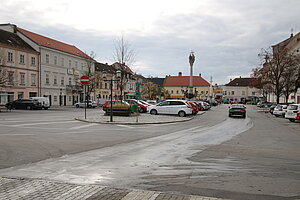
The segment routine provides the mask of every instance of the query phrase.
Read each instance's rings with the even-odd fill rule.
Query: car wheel
[[[141,113],[145,112],[144,111],[144,110],[141,106],[139,109],[140,114]]]
[[[289,119],[289,121],[294,122],[295,122],[295,119]]]
[[[178,112],[179,117],[185,117],[186,115],[187,114],[183,111],[179,111],[179,114]]]
[[[12,105],[8,105],[7,108],[9,110],[13,109],[12,108]]]
[[[79,105],[77,103],[76,108],[79,108]]]
[[[32,108],[29,104],[27,107],[26,105],[26,110],[31,110]]]
[[[243,115],[243,118],[246,118],[246,115]]]
[[[44,107],[44,110],[48,110],[48,107]]]
[[[153,109],[150,111],[151,116],[152,115],[157,115],[157,110]]]
[[[279,117],[279,115],[275,115],[275,117]]]
[[[233,116],[229,113],[229,115],[227,116],[231,117]]]

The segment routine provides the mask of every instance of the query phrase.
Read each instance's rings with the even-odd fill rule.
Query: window
[[[57,102],[57,98],[58,100],[57,96],[54,96],[54,102]]]
[[[34,66],[35,66],[35,64],[36,60],[35,62],[35,57],[31,57],[31,65]]]
[[[46,74],[46,84],[50,84],[49,79],[49,74]]]
[[[71,60],[69,60],[69,68],[71,68]]]
[[[227,95],[227,91],[224,91],[224,95]]]
[[[245,91],[242,91],[242,95],[245,95]]]
[[[8,84],[13,85],[14,85],[14,72],[8,72]]]
[[[8,52],[8,62],[13,62],[13,53],[12,52]]]
[[[69,85],[72,85],[72,79],[73,78],[69,77]]]
[[[173,90],[171,90],[171,94],[173,94]]]
[[[57,65],[57,56],[54,56],[54,65]]]
[[[72,96],[68,96],[69,102],[73,101],[72,100]]]
[[[170,105],[185,105],[185,103],[180,101],[170,101]]]
[[[204,94],[204,91],[201,91],[201,94]]]
[[[105,83],[105,89],[107,89],[107,83]]]
[[[75,67],[77,70],[78,63],[79,62],[75,61]]]
[[[102,89],[103,85],[102,81],[101,83],[100,81],[100,89]]]
[[[25,85],[25,73],[20,73],[20,85]]]
[[[256,93],[254,92],[252,92],[252,96],[255,96]]]
[[[18,92],[18,99],[20,99],[24,98],[24,92]]]
[[[231,91],[231,95],[234,95],[234,91]]]
[[[36,86],[36,74],[31,74],[31,84],[32,86]]]
[[[56,85],[57,85],[57,76],[55,74],[54,79],[54,80],[53,84]]]
[[[25,64],[25,55],[24,54],[20,54],[20,64]]]
[[[206,91],[206,94],[208,94],[208,91]]]
[[[46,54],[46,63],[49,64],[50,60],[49,62],[50,59],[49,54]]]
[[[64,77],[61,77],[61,86],[64,86]]]
[[[61,58],[61,66],[64,66],[64,58]]]

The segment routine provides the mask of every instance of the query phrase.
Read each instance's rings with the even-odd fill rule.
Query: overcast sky
[[[96,61],[104,63],[113,63],[113,54],[115,41],[122,36],[129,42],[136,53],[136,62],[131,68],[136,72],[145,76],[162,77],[169,75],[177,75],[179,71],[185,75],[189,75],[189,66],[188,57],[191,50],[195,52],[194,75],[201,73],[204,78],[209,80],[212,75],[214,83],[223,84],[228,83],[230,78],[238,76],[249,77],[252,69],[260,65],[260,61],[257,55],[262,48],[266,48],[288,38],[293,27],[294,33],[300,32],[300,0],[294,0],[194,0],[64,0],[6,0],[1,2],[0,13],[0,23],[10,23],[33,32],[70,44],[74,45],[89,54],[92,51],[96,53]]]

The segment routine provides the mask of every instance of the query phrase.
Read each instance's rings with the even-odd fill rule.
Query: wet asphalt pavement
[[[70,123],[70,127],[66,128],[64,135],[74,143],[74,130],[80,134],[85,134],[93,139],[99,138],[94,131],[102,128],[107,131],[98,132],[105,141],[95,143],[95,148],[79,148],[81,152],[59,156],[60,155],[35,163],[30,163],[0,170],[0,176],[9,176],[39,178],[73,183],[96,184],[115,187],[145,189],[171,192],[179,194],[189,194],[236,199],[292,199],[299,197],[300,179],[299,175],[300,163],[299,146],[300,142],[297,124],[291,125],[281,119],[275,119],[264,113],[257,111],[256,107],[249,106],[247,119],[227,118],[227,106],[223,105],[214,108],[203,115],[196,116],[194,120],[174,124],[153,126],[147,125],[141,127],[123,126],[113,127],[109,125],[104,126],[83,124],[77,125]],[[56,123],[55,129],[45,129],[50,127],[40,122],[38,131],[43,129],[54,135],[58,133],[60,124]],[[43,146],[46,138],[31,135],[26,137],[38,138]],[[74,146],[67,148],[57,145],[61,150],[66,152],[72,150]],[[92,141],[86,140],[83,144],[88,145]],[[30,127],[31,124],[13,128]],[[107,134],[117,134],[109,138]],[[83,128],[89,129],[84,133]],[[63,144],[68,146],[67,141]]]

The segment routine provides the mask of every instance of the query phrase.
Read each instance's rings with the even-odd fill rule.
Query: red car
[[[147,104],[145,104],[139,101],[140,100],[132,99],[125,99],[123,100],[132,105],[133,104],[137,104],[138,106],[138,108],[139,112],[144,113],[142,112],[147,112],[149,105]]]
[[[112,104],[120,104],[118,103],[129,104],[127,102],[122,100],[123,101],[119,100],[114,100],[113,99]],[[103,105],[103,110],[106,111],[107,106],[109,106],[111,101],[109,100],[107,100]]]
[[[191,106],[193,110],[192,113],[194,115],[196,115],[197,114],[199,110],[198,109],[198,105],[197,107],[196,103],[190,101],[188,102]]]

